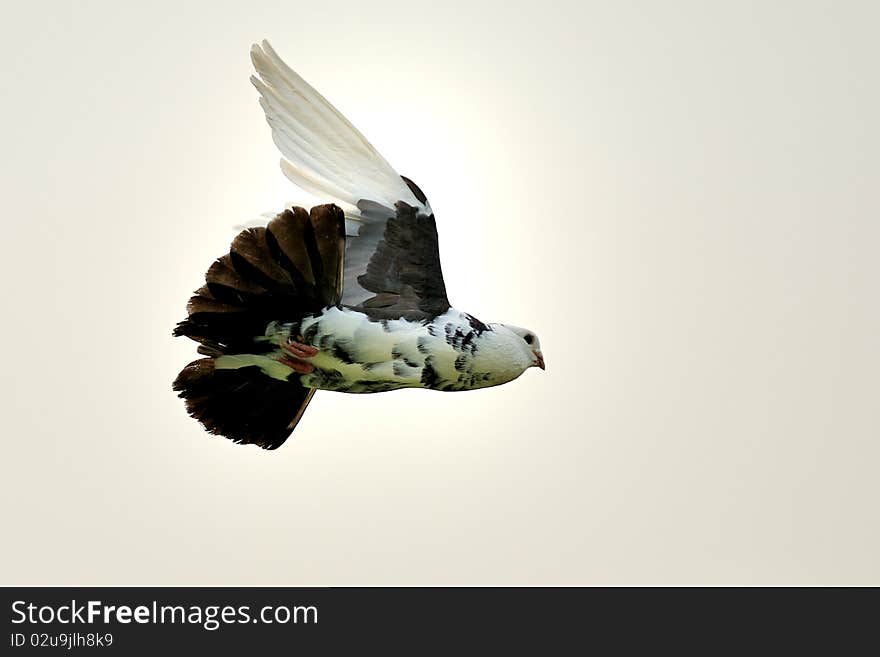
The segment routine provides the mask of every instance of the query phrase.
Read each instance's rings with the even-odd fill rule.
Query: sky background
[[[880,369],[880,179],[879,4],[871,2],[286,2],[7,2],[0,30],[0,189],[3,205],[0,511],[0,584],[880,584],[878,373]],[[170,335],[210,262],[227,250],[234,228],[298,197],[284,178],[250,76],[249,46],[263,38],[345,114],[398,170],[425,189],[437,216],[447,289],[454,305],[482,319],[526,326],[539,334],[548,366],[505,386],[454,395],[415,390],[359,396],[319,392],[290,441],[273,453],[208,436],[169,388],[179,369],[196,357],[194,343]]]

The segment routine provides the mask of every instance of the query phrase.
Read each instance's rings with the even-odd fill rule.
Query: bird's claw
[[[294,341],[289,341],[279,345],[284,353],[278,360],[283,364],[286,365],[295,371],[304,374],[308,374],[314,371],[315,367],[310,363],[306,362],[306,359],[313,357],[317,354],[319,350],[313,346]]]

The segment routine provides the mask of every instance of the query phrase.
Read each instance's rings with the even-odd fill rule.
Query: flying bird
[[[508,383],[533,366],[545,369],[540,343],[534,331],[508,324],[486,323],[449,305],[442,273],[435,218],[425,194],[413,181],[398,174],[365,138],[336,108],[282,61],[267,41],[252,46],[251,56],[257,75],[251,76],[275,142],[282,155],[281,170],[299,188],[329,203],[310,208],[291,207],[275,215],[266,226],[244,229],[232,242],[229,253],[214,261],[205,275],[206,283],[188,300],[188,317],[177,325],[173,334],[197,340],[202,357],[183,368],[173,385],[189,411],[211,433],[272,450],[283,444],[298,423],[316,390],[371,394],[403,388],[424,388],[443,391],[471,390]]]

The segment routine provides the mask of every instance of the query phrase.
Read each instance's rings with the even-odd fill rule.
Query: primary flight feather
[[[545,368],[539,341],[533,331],[506,324],[488,324],[449,306],[442,274],[434,215],[424,193],[410,179],[400,176],[366,139],[329,102],[283,62],[267,41],[252,47],[251,56],[257,75],[251,78],[280,153],[282,172],[297,186],[329,203],[306,210],[296,206],[275,216],[266,226],[244,230],[234,240],[228,253],[213,263],[206,273],[206,282],[188,302],[188,318],[178,324],[173,334],[200,342],[198,351],[206,357],[185,366],[173,384],[190,412],[210,431],[235,441],[274,450],[290,436],[316,389],[368,394],[413,386],[444,391],[469,390],[508,383],[533,366]]]

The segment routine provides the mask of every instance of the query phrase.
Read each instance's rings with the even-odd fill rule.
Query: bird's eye
[[[534,340],[534,336],[531,334],[527,334],[524,338],[525,342],[530,345],[532,344]]]

